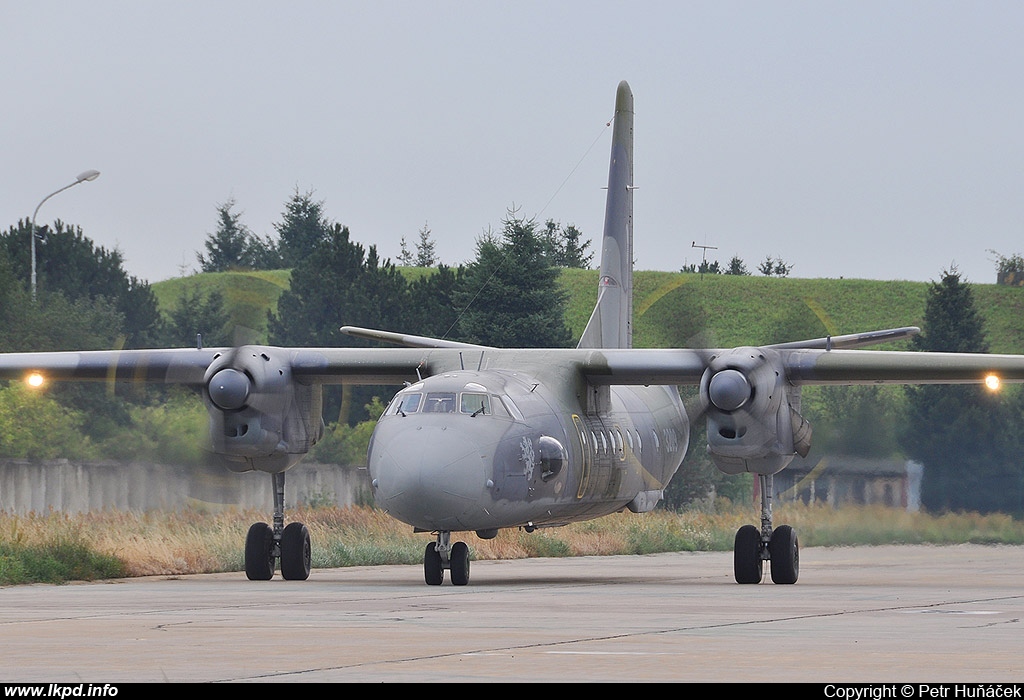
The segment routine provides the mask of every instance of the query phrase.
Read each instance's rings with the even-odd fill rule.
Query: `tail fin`
[[[633,189],[633,129],[634,113],[632,92],[627,82],[621,81],[617,90],[601,258],[600,276],[597,303],[578,344],[578,348],[628,348],[632,346],[632,321]]]

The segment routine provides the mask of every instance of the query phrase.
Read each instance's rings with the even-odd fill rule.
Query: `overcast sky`
[[[427,225],[443,263],[470,261],[481,232],[499,228],[507,210],[578,226],[597,245],[602,223],[615,88],[627,79],[635,97],[635,253],[637,269],[677,270],[702,255],[692,244],[716,246],[708,255],[724,262],[738,254],[752,271],[767,256],[790,262],[793,276],[933,280],[953,264],[972,282],[994,282],[995,254],[1024,253],[1024,2],[845,2],[530,2],[257,2],[0,0],[0,165],[0,228],[30,217],[40,200],[88,168],[102,171],[98,180],[73,187],[44,203],[36,223],[70,222],[102,246],[121,249],[129,273],[154,282],[194,270],[221,203],[233,198],[245,224],[257,234],[272,234],[290,195],[312,191],[330,219],[349,226],[355,239],[394,259],[403,236],[412,244]]]

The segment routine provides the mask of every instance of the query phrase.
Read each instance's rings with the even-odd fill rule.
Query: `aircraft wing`
[[[758,348],[647,350],[634,349],[593,351],[581,362],[582,371],[590,383],[596,385],[698,385],[705,373],[713,375],[728,368],[750,376],[761,366],[770,366],[774,379],[794,385],[919,384],[950,384],[983,383],[992,375],[1003,382],[1024,382],[1024,355],[852,350],[780,349],[767,346]]]
[[[0,355],[0,380],[22,380],[33,373],[52,380],[107,381],[138,381],[159,383],[202,384],[205,371],[217,355],[226,349],[210,348],[201,350],[193,349],[157,349],[149,350],[11,353]]]
[[[454,343],[440,347],[374,348],[285,348],[262,346],[227,348],[21,353],[0,354],[0,380],[18,380],[36,372],[51,380],[106,381],[135,381],[172,384],[204,385],[210,367],[234,355],[272,356],[300,382],[310,384],[399,384],[417,379],[417,367],[429,375],[431,366],[444,359],[447,366],[461,349],[504,355],[509,352],[523,358],[543,355],[551,362],[575,364],[593,385],[696,385],[710,367],[715,371],[751,356],[764,356],[788,382],[795,385],[848,384],[982,383],[991,374],[1006,382],[1024,382],[1024,355],[848,350],[786,349],[775,346],[756,348],[700,349],[498,350]]]
[[[1003,382],[1024,382],[1024,355],[1014,355],[926,352],[903,352],[846,350],[824,351],[799,350],[784,353],[787,377],[795,385],[824,384],[946,384],[985,383],[988,377],[994,376]]]
[[[236,347],[193,349],[146,349],[117,351],[37,352],[0,354],[0,380],[23,380],[36,373],[48,381],[125,381],[203,386],[209,379],[211,367],[247,357],[264,358],[300,382],[310,384],[399,384],[417,379],[416,369],[427,359],[424,351],[415,349],[315,348],[284,348],[264,346],[240,346]]]

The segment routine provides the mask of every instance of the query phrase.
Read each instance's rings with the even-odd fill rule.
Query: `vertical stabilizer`
[[[597,304],[579,342],[578,348],[628,348],[632,346],[632,327],[633,191],[633,132],[634,110],[632,93],[627,82],[622,80],[617,89],[604,227],[602,242],[600,275]]]

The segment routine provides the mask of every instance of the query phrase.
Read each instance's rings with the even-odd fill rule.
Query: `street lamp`
[[[36,215],[43,204],[49,199],[59,193],[81,183],[95,180],[101,173],[96,170],[91,169],[83,172],[77,176],[75,181],[59,189],[48,195],[39,203],[34,212],[32,218],[30,231],[31,249],[31,287],[32,301],[36,300],[36,229],[35,223]]]

